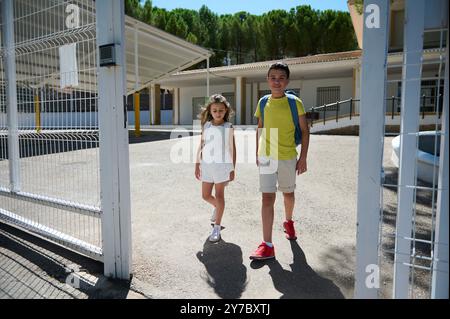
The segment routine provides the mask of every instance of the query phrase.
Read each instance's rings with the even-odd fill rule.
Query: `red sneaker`
[[[264,242],[262,242],[255,251],[250,257],[250,259],[255,260],[263,260],[270,259],[275,257],[274,248],[275,247],[270,247]]]
[[[283,223],[284,231],[286,234],[286,238],[290,240],[296,240],[297,238],[295,231],[294,224],[293,220],[288,220],[290,221],[286,221]]]

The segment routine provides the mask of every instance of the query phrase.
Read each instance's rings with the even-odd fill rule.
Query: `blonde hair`
[[[212,115],[210,111],[211,107],[212,104],[217,103],[221,103],[225,106],[226,110],[226,113],[224,117],[224,122],[228,122],[231,117],[234,113],[234,112],[231,107],[230,104],[223,95],[219,94],[213,94],[213,95],[209,97],[208,101],[205,105],[205,106],[201,108],[201,112],[198,116],[201,122],[201,124],[202,128],[207,121],[211,121],[213,119]]]

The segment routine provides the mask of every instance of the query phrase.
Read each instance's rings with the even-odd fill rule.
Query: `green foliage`
[[[236,64],[293,57],[352,50],[357,49],[357,43],[349,13],[331,10],[320,11],[314,10],[308,5],[297,6],[289,11],[281,10],[273,10],[259,16],[253,15],[243,11],[233,14],[217,15],[204,5],[198,11],[179,8],[170,11],[152,6],[151,0],[146,0],[144,4],[137,0],[125,0],[125,8],[126,14],[173,34],[190,42],[214,51],[214,55],[210,60],[211,67],[225,65],[227,56],[231,58],[232,64]],[[355,0],[357,4],[363,1]]]

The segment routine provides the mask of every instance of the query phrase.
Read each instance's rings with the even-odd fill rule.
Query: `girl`
[[[233,112],[227,100],[221,94],[215,94],[210,97],[208,102],[199,115],[202,127],[202,131],[201,140],[197,154],[197,159],[195,167],[195,177],[202,182],[202,198],[214,207],[211,221],[214,222],[214,227],[208,241],[215,242],[220,241],[221,222],[225,206],[224,195],[224,190],[226,185],[235,178],[236,150],[232,125],[229,120]],[[215,187],[215,197],[211,195],[213,187]]]

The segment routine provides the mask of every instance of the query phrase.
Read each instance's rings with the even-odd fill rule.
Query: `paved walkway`
[[[298,241],[287,241],[282,230],[283,206],[281,193],[277,198],[273,241],[276,248],[276,260],[264,262],[251,262],[248,257],[261,241],[260,200],[257,169],[252,159],[244,161],[246,154],[254,154],[255,131],[238,132],[238,162],[235,180],[225,189],[226,208],[223,220],[222,242],[211,244],[206,240],[211,230],[210,219],[211,207],[201,199],[201,183],[194,178],[194,166],[187,155],[186,163],[173,163],[174,157],[181,161],[180,149],[192,150],[191,159],[198,142],[192,136],[177,140],[163,140],[162,132],[155,138],[146,138],[152,142],[130,144],[130,157],[133,245],[133,278],[131,283],[109,281],[102,277],[102,265],[30,236],[2,225],[0,229],[0,298],[212,298],[352,298],[354,283],[358,149],[359,137],[312,135],[308,160],[308,172],[298,178],[294,219],[298,229]],[[76,289],[66,283],[71,269],[75,269],[75,274],[81,278],[81,287]],[[392,169],[390,142],[392,138],[385,138],[385,166]],[[395,206],[396,192],[385,191],[384,201]],[[381,290],[387,297],[391,288],[390,279],[388,275]]]

